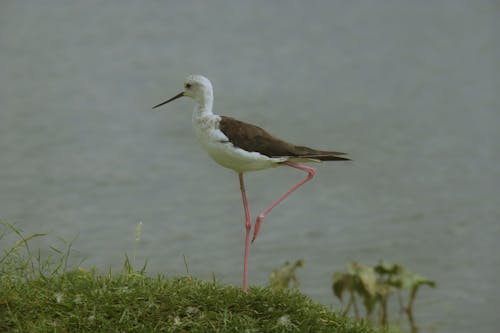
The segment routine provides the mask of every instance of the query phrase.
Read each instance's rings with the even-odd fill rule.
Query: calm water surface
[[[203,1],[164,2],[102,1],[3,1],[0,7],[0,217],[29,233],[46,232],[51,235],[35,244],[43,249],[63,245],[57,237],[74,240],[74,262],[85,258],[84,267],[119,268],[125,253],[134,253],[134,225],[143,221],[142,241],[137,251],[137,266],[148,260],[150,273],[185,274],[183,254],[187,259],[191,275],[210,280],[213,272],[222,283],[240,284],[243,237],[243,213],[236,174],[213,163],[196,142],[190,124],[193,102],[183,99],[154,112],[150,107],[179,92],[186,74],[206,74],[214,83],[216,112],[259,124],[278,136],[298,144],[349,152],[355,162],[319,164],[316,178],[272,212],[263,225],[261,236],[251,248],[250,283],[265,286],[269,272],[286,260],[305,259],[305,267],[298,272],[302,290],[322,303],[338,305],[331,292],[331,274],[353,260],[374,265],[379,259],[406,264],[411,269],[438,282],[437,290],[423,288],[416,299],[417,322],[440,332],[492,332],[499,308],[500,162],[499,42],[498,37],[500,8],[497,1],[320,1],[308,4],[297,1],[279,3]],[[304,174],[284,167],[246,175],[249,199],[254,216]]]

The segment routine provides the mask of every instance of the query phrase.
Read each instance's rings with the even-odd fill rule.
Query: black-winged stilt
[[[192,116],[192,122],[197,137],[201,144],[208,153],[217,163],[238,173],[245,214],[245,226],[246,230],[244,254],[244,265],[243,290],[247,293],[248,285],[248,257],[252,224],[244,185],[243,174],[249,171],[254,171],[286,165],[307,172],[307,176],[292,187],[279,198],[258,215],[254,228],[252,242],[256,239],[265,216],[277,205],[298,188],[315,176],[315,169],[297,162],[311,162],[349,160],[349,158],[338,156],[346,153],[331,151],[324,151],[291,144],[273,136],[261,128],[226,116],[220,116],[213,113],[212,108],[214,98],[212,84],[207,78],[199,75],[191,75],[186,78],[183,91],[175,96],[153,107],[156,108],[184,96],[191,97],[197,103]]]

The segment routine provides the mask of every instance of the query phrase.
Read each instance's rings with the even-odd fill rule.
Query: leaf
[[[385,298],[393,292],[393,288],[390,287],[392,286],[388,284],[383,282],[378,282],[376,286],[376,290],[377,298]]]
[[[413,274],[413,278],[411,282],[411,287],[413,288],[417,288],[421,286],[422,285],[428,285],[428,286],[433,288],[436,286],[436,282],[432,280],[426,278],[422,276],[415,274]]]
[[[404,267],[398,264],[389,264],[383,261],[380,261],[378,265],[374,266],[374,269],[378,274],[383,275],[391,275],[400,274],[404,269]]]
[[[415,273],[403,268],[398,275],[392,276],[387,280],[389,284],[396,287],[400,289],[410,289],[417,288],[421,285],[427,285],[431,287],[435,287],[436,283],[435,282]]]
[[[360,279],[361,285],[356,288],[359,293],[366,293],[370,295],[370,297],[374,297],[376,293],[377,278],[373,267],[368,266],[360,264],[354,263],[353,267],[355,271],[355,275]]]
[[[289,288],[290,282],[293,282],[294,288],[298,288],[299,283],[296,274],[296,269],[303,266],[303,260],[297,260],[293,265],[286,261],[280,268],[273,270],[269,277],[270,284],[271,288],[275,290],[279,290]]]
[[[348,290],[346,291],[352,290],[354,276],[352,274],[339,272],[335,272],[333,276],[333,280],[332,289],[335,296],[341,301],[343,301],[342,296],[344,291]]]

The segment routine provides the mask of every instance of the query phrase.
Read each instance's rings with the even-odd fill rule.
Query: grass
[[[40,278],[23,281],[6,278],[1,278],[0,291],[0,331],[11,332],[350,332],[354,333],[373,332],[368,326],[338,315],[297,292],[286,291],[273,292],[267,288],[251,288],[246,296],[239,288],[188,278],[167,279],[160,277],[152,278],[137,274],[112,276],[108,275],[98,275],[94,272],[73,271],[61,276],[47,279]]]
[[[68,251],[55,251],[59,255],[42,262],[40,256],[33,256],[28,246],[29,237],[16,232],[21,239],[0,258],[0,332],[293,332],[348,332],[352,333],[385,332],[331,311],[297,291],[287,289],[274,291],[269,288],[253,287],[245,295],[239,287],[194,279],[190,277],[168,278],[163,276],[149,277],[142,272],[133,270],[127,258],[122,272],[115,274],[103,274],[93,270],[78,269],[67,271]]]

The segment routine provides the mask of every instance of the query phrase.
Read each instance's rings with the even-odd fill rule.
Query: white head
[[[178,98],[185,96],[193,98],[197,102],[201,105],[204,106],[212,103],[213,99],[213,90],[211,82],[205,77],[200,75],[190,75],[185,79],[184,86],[184,90],[180,93],[164,102],[161,103],[153,107],[154,108],[161,106],[170,102]]]

